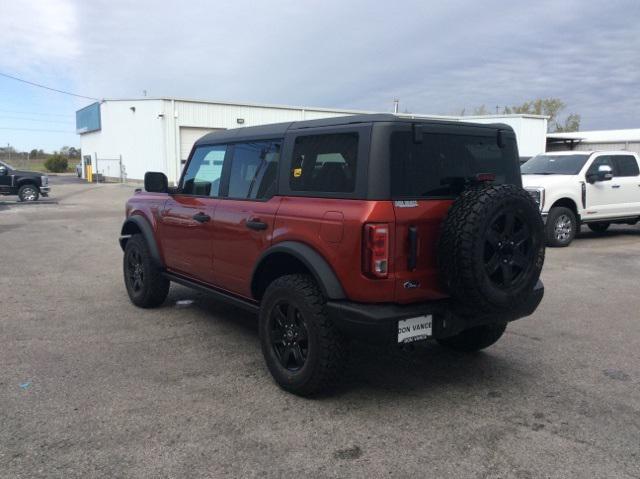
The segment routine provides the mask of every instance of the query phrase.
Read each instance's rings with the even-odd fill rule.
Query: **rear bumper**
[[[457,313],[449,300],[441,300],[415,304],[403,305],[385,303],[381,304],[366,304],[343,301],[329,301],[326,305],[329,316],[339,329],[348,336],[370,342],[380,343],[397,342],[398,321],[408,318],[429,315],[433,315],[433,331],[432,338],[436,339],[449,337],[457,334],[464,330],[480,325],[501,322],[510,322],[531,315],[540,303],[544,294],[544,285],[539,281],[527,301],[517,308],[506,313],[463,315]]]

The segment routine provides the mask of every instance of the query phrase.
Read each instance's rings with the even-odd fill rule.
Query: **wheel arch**
[[[572,199],[568,197],[563,197],[554,201],[549,209],[549,213],[554,207],[565,207],[571,210],[574,214],[578,222],[582,221],[581,220],[580,215],[577,203]]]
[[[286,274],[309,274],[314,278],[325,297],[329,299],[345,299],[346,295],[337,276],[327,261],[314,249],[303,243],[292,241],[286,241],[273,246],[264,252],[257,261],[251,276],[251,292],[254,299],[260,300],[269,283],[277,278]]]
[[[122,226],[119,241],[121,247],[124,252],[127,242],[132,235],[137,234],[141,234],[145,240],[149,248],[150,253],[153,259],[158,265],[163,266],[163,262],[161,258],[159,250],[152,227],[148,220],[144,216],[138,215],[133,215],[126,219]]]

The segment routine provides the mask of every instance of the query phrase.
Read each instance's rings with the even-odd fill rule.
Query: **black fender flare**
[[[306,244],[294,241],[284,241],[273,246],[262,253],[253,269],[251,279],[251,292],[255,291],[258,275],[262,266],[269,257],[275,254],[287,254],[292,256],[298,260],[309,270],[319,286],[322,292],[327,299],[346,299],[346,295],[338,278],[328,262],[315,250]]]
[[[140,215],[133,215],[126,219],[122,226],[119,241],[121,247],[124,252],[127,240],[133,235],[132,230],[139,230],[148,245],[150,253],[154,261],[160,266],[164,266],[160,255],[159,250],[152,227],[147,219]]]

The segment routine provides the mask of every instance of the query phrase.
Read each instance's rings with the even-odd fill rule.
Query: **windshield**
[[[586,162],[589,156],[588,154],[562,155],[555,155],[541,154],[531,159],[521,166],[521,173],[524,175],[536,174],[543,175],[550,175],[554,174],[565,175],[574,175],[578,174]]]
[[[7,163],[3,161],[0,161],[0,166],[5,166],[7,168],[11,170],[15,170],[15,168]]]

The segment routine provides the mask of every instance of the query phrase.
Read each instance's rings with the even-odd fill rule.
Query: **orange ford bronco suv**
[[[281,387],[298,395],[313,395],[330,387],[340,377],[352,339],[400,344],[431,339],[457,351],[476,351],[490,346],[502,336],[508,322],[531,315],[543,298],[543,286],[539,279],[544,259],[544,231],[539,209],[530,195],[522,188],[516,139],[511,127],[500,124],[489,125],[412,119],[391,115],[363,115],[234,129],[208,134],[195,143],[177,187],[169,187],[164,173],[146,173],[144,190],[128,200],[120,241],[124,254],[124,279],[131,302],[140,307],[154,307],[163,304],[172,281],[198,289],[257,313],[263,354],[271,374]]]

